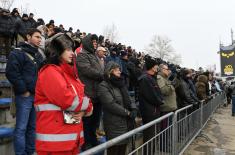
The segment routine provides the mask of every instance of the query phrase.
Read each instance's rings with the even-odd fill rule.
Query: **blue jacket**
[[[6,76],[13,86],[15,94],[20,95],[28,91],[32,94],[36,93],[35,92],[35,88],[37,77],[37,73],[39,68],[42,64],[43,60],[41,55],[38,51],[38,49],[26,43],[21,43],[18,48],[14,49],[10,54],[7,62],[6,71]],[[26,54],[27,53],[32,56],[31,58]]]
[[[109,55],[111,56],[106,57],[105,62],[106,60],[106,64],[110,61],[112,61],[118,64],[119,64],[121,72],[122,70],[122,64],[120,58],[117,56],[113,56]]]

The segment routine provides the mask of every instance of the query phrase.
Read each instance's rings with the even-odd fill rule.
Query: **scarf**
[[[109,82],[115,87],[119,88],[120,91],[123,99],[123,103],[124,107],[125,108],[129,110],[131,110],[131,100],[130,100],[128,92],[124,82],[124,79],[122,77],[118,77],[112,74],[111,75],[109,79]]]

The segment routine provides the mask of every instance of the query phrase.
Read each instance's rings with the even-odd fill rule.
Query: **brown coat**
[[[206,89],[208,81],[208,80],[207,76],[203,75],[200,75],[198,78],[198,82],[196,84],[196,89],[197,95],[200,101],[201,100],[205,100],[207,97],[207,87]]]

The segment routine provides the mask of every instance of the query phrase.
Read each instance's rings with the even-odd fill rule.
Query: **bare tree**
[[[173,56],[168,59],[168,61],[174,64],[178,64],[177,65],[181,64],[182,60],[182,58],[180,54],[174,53]]]
[[[0,0],[0,6],[1,8],[10,9],[14,2],[14,0]]]
[[[23,15],[24,14],[29,14],[30,10],[29,12],[30,4],[28,3],[27,3],[22,6],[21,4],[20,11]]]
[[[163,60],[171,62],[176,64],[180,64],[181,62],[181,55],[176,53],[174,49],[171,44],[171,40],[169,38],[162,36],[154,35],[151,41],[151,42],[145,50],[149,55],[155,57],[163,59]]]
[[[113,22],[112,25],[109,25],[105,26],[104,31],[103,29],[103,34],[105,38],[105,39],[109,39],[111,43],[112,42],[117,42],[118,40],[119,35],[118,37],[119,34],[116,26]]]

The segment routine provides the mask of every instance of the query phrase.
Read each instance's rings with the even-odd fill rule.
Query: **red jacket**
[[[36,151],[68,151],[80,146],[84,143],[83,126],[82,122],[78,124],[65,124],[64,122],[63,111],[75,111],[73,112],[85,111],[87,115],[91,114],[93,109],[92,103],[90,101],[84,94],[84,86],[78,78],[77,80],[73,70],[73,67],[67,64],[61,64],[60,66],[54,65],[47,65],[40,70],[36,86],[35,95],[35,102],[34,104],[36,112]]]

